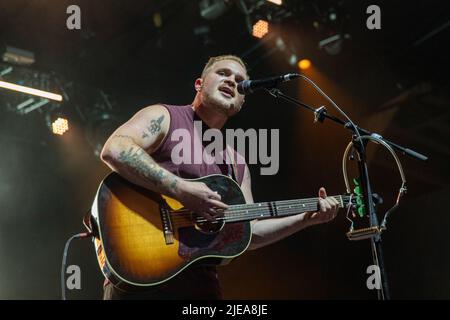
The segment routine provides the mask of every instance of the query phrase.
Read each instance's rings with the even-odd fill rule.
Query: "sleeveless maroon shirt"
[[[210,143],[209,141],[203,142],[202,140],[203,132],[210,128],[202,121],[194,111],[191,105],[184,106],[164,105],[170,114],[170,126],[166,136],[157,150],[151,155],[158,164],[177,176],[188,179],[197,178],[213,174],[220,174],[227,175],[234,178],[240,186],[242,183],[245,166],[245,159],[235,151],[230,148],[225,150],[226,144],[223,140],[223,150],[224,159],[221,164],[214,163],[210,164],[203,160],[202,156],[205,151],[205,147]],[[190,152],[189,163],[185,163],[175,164],[172,159],[172,150],[183,141],[190,148]],[[173,132],[178,129],[184,129],[191,141],[185,141]],[[234,157],[235,170],[227,159]],[[198,130],[201,125],[202,133]],[[176,152],[176,154],[183,154],[183,152]],[[198,126],[193,126],[195,121]],[[213,157],[214,155],[207,155]]]

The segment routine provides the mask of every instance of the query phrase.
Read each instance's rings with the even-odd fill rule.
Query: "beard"
[[[223,113],[228,116],[231,116],[239,112],[242,106],[238,106],[234,98],[232,99],[226,98],[218,91],[212,93],[208,93],[204,92],[203,95],[203,104],[206,106],[211,107]]]

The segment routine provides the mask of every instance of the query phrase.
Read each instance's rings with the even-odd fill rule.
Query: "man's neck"
[[[195,112],[202,121],[211,128],[219,129],[219,130],[223,127],[226,122],[228,118],[228,116],[224,113],[219,110],[215,110],[211,108],[208,108],[200,104],[196,105],[195,102],[192,107]]]

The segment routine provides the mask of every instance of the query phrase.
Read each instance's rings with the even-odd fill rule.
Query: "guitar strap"
[[[231,165],[228,165],[228,176],[231,178],[239,185],[238,177],[238,173],[237,164],[235,163],[234,152],[230,155],[229,145],[226,146],[227,158],[230,159]]]

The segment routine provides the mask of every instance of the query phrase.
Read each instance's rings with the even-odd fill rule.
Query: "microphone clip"
[[[318,107],[320,108],[315,109],[314,114],[314,123],[321,122],[319,123],[323,123],[323,122],[325,118],[326,113],[327,115],[327,110],[325,106]]]
[[[266,88],[265,91],[266,91],[271,95],[276,98],[279,98],[280,96],[281,91],[277,88],[272,88],[270,89]]]

